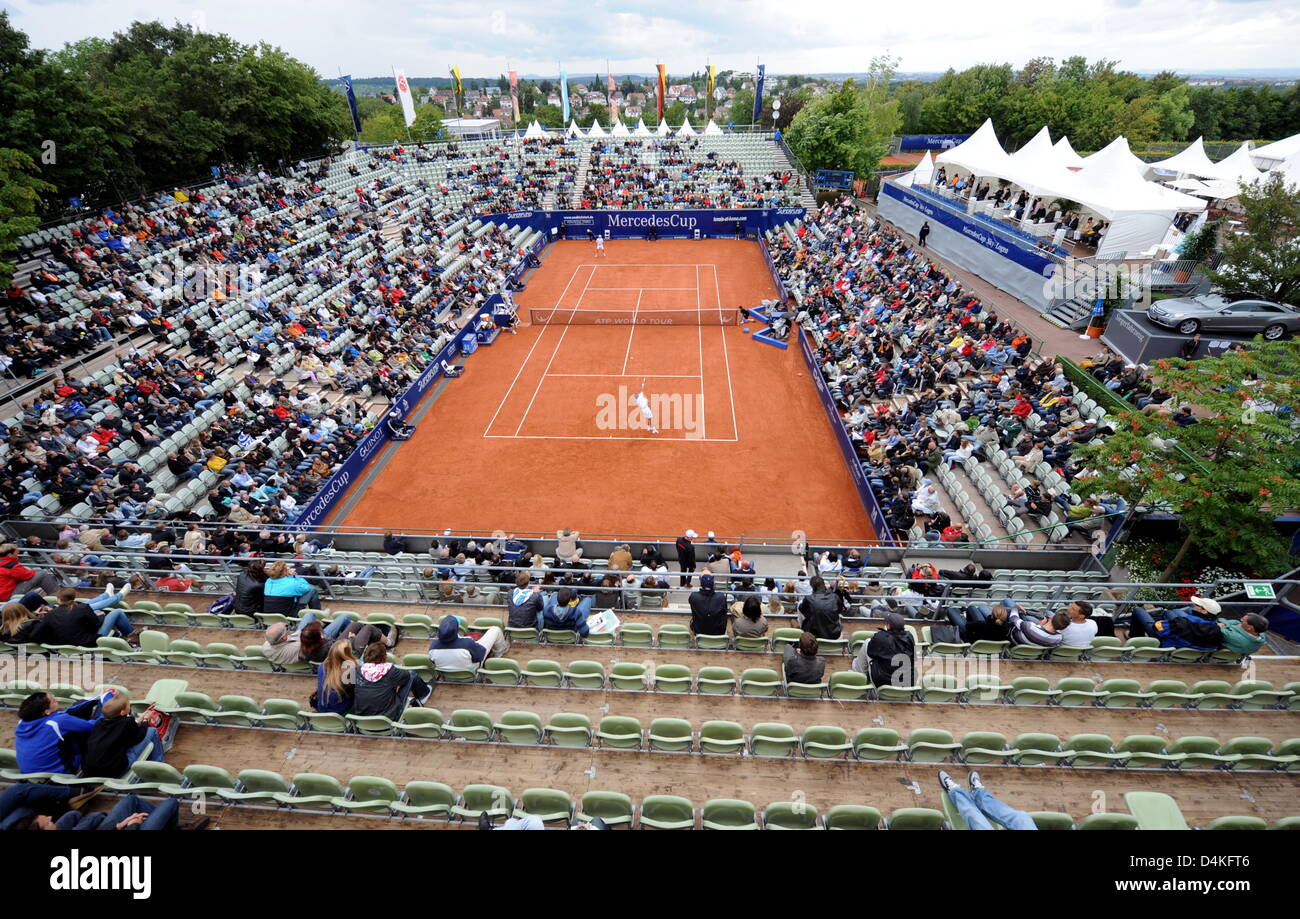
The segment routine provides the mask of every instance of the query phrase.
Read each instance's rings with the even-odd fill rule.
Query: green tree
[[[747,125],[752,123],[752,119],[755,99],[753,90],[739,88],[732,100],[730,111],[730,121],[738,125]]]
[[[609,111],[607,107],[598,103],[593,103],[589,105],[589,114],[585,121],[584,127],[590,127],[594,124],[599,124],[603,126],[611,126],[610,115]]]
[[[890,58],[874,59],[866,84],[860,89],[853,79],[847,79],[837,92],[816,99],[801,110],[785,135],[793,151],[808,169],[836,169],[853,171],[859,178],[870,178],[875,172],[900,124],[897,100],[889,100],[887,89],[895,64]]]
[[[1191,92],[1186,83],[1182,82],[1157,95],[1155,99],[1155,107],[1158,119],[1158,139],[1178,141],[1185,140],[1197,117],[1191,107]]]
[[[544,127],[566,127],[563,121],[563,113],[560,105],[540,104],[534,108],[533,117]]]
[[[1075,490],[1084,495],[1119,494],[1131,505],[1143,504],[1167,508],[1178,514],[1183,542],[1159,580],[1164,582],[1176,577],[1190,552],[1239,567],[1254,576],[1274,576],[1287,569],[1287,541],[1272,521],[1283,510],[1300,506],[1300,478],[1294,474],[1300,442],[1291,421],[1300,409],[1300,344],[1287,340],[1269,343],[1259,339],[1249,348],[1191,362],[1175,358],[1157,360],[1151,374],[1156,385],[1172,393],[1175,399],[1198,408],[1199,423],[1181,428],[1167,418],[1126,411],[1115,421],[1116,433],[1103,442],[1086,445],[1075,452],[1079,463],[1095,471],[1095,475],[1075,479]],[[1247,389],[1239,381],[1255,377],[1259,382]]]
[[[675,101],[665,108],[664,119],[667,123],[675,128],[680,125],[687,116],[687,108],[685,104],[680,101]]]
[[[441,107],[433,104],[427,104],[416,107],[416,119],[410,127],[410,135],[413,141],[424,143],[431,142],[439,138],[443,131],[443,118],[445,114]]]
[[[17,150],[0,147],[0,288],[7,288],[13,278],[15,266],[10,260],[19,238],[38,229],[43,195],[54,190],[53,186],[38,177],[36,164],[29,156]]]
[[[1290,304],[1300,304],[1300,245],[1297,241],[1297,230],[1300,226],[1300,186],[1286,184],[1281,173],[1272,172],[1264,179],[1242,189],[1237,199],[1245,213],[1246,230],[1238,235],[1230,235],[1223,249],[1223,258],[1217,270],[1209,272],[1210,280],[1223,289],[1242,290]]]
[[[406,140],[408,136],[404,118],[400,106],[386,103],[385,106],[362,122],[361,140],[368,143],[387,144]]]

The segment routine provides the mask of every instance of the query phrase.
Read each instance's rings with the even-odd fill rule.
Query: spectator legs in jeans
[[[1009,830],[1037,830],[1036,825],[1027,813],[1015,809],[997,799],[985,789],[981,788],[970,791],[956,785],[948,790],[949,797],[970,830],[994,830],[991,822],[999,824]]]
[[[122,602],[123,597],[121,593],[110,594],[106,593],[99,596],[88,599],[84,601],[93,610],[97,612],[101,610],[116,606]]]
[[[351,624],[352,618],[344,613],[335,618],[331,624],[323,629],[323,637],[330,639],[337,638],[339,634]],[[301,630],[307,623],[315,621],[319,618],[314,610],[308,610],[302,617],[295,633]],[[315,593],[314,589],[311,593]]]
[[[1155,615],[1143,608],[1138,607],[1133,610],[1129,626],[1129,637],[1159,637],[1156,627],[1157,618],[1167,620],[1186,617],[1184,611],[1176,609],[1163,611]]]
[[[150,815],[137,829],[151,831],[177,829],[179,824],[179,799],[171,797],[156,805],[151,804],[135,794],[129,794],[118,803],[108,814],[103,824],[110,828],[135,813],[145,813]]]
[[[57,786],[28,783],[20,783],[11,786],[0,795],[0,826],[17,811],[29,809],[52,816],[65,810],[68,800],[78,792],[70,787]]]
[[[101,623],[98,634],[102,637],[116,633],[119,637],[126,638],[134,632],[134,626],[124,611],[115,609],[107,611],[101,618]]]
[[[967,623],[967,618],[956,607],[947,607],[945,611],[948,619],[953,626],[957,628],[959,635],[964,635]]]
[[[164,744],[156,728],[150,727],[146,731],[145,737],[137,744],[128,749],[126,754],[129,763],[133,764],[139,760],[143,754],[146,747],[152,743],[152,748],[149,753],[148,761],[155,762],[164,762]]]
[[[427,699],[432,690],[429,684],[422,679],[419,675],[414,672],[410,672],[407,690],[409,694],[408,699],[408,704],[421,705],[423,701]]]

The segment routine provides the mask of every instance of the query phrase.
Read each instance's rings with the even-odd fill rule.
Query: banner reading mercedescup
[[[587,230],[614,238],[644,238],[652,226],[661,238],[691,238],[698,232],[702,238],[735,237],[738,222],[741,236],[758,239],[765,232],[803,218],[806,211],[800,207],[724,210],[546,211],[523,211],[488,216],[483,219],[514,227],[523,226],[540,231],[549,239],[556,238],[563,227],[570,238],[585,238]]]

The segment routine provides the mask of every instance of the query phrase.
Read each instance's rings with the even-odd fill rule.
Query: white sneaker
[[[112,596],[117,592],[114,584],[110,580],[106,585],[102,595],[105,596]]]
[[[130,592],[132,588],[129,582],[123,585],[120,591],[120,597],[124,599]]]

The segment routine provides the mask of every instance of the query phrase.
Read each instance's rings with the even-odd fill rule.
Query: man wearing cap
[[[691,573],[696,570],[696,556],[693,541],[697,537],[697,533],[692,529],[687,529],[684,535],[677,539],[675,545],[678,559],[682,573],[679,586],[683,587],[690,586],[692,581]]]
[[[1183,648],[1211,651],[1223,648],[1244,655],[1253,653],[1263,645],[1262,635],[1268,628],[1268,619],[1257,614],[1249,614],[1240,620],[1220,621],[1218,617],[1222,611],[1220,604],[1211,598],[1195,595],[1190,598],[1190,607],[1164,611],[1163,615],[1140,607],[1134,610],[1129,633],[1130,637],[1148,636],[1158,638],[1162,647]]]
[[[715,582],[712,574],[703,574],[700,578],[700,589],[690,594],[688,601],[691,611],[691,631],[697,635],[726,635],[728,622],[726,597],[714,590]]]

